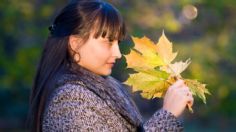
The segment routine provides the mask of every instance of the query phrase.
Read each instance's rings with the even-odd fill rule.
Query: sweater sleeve
[[[158,110],[160,111],[155,112],[153,116],[146,122],[144,123],[143,127],[146,132],[181,132],[183,131],[183,127],[182,123],[178,120],[177,119],[173,114],[163,109]]]
[[[59,87],[54,93],[51,98],[44,112],[42,126],[42,130],[46,132],[63,131],[69,132],[76,131],[108,131],[115,130],[115,127],[122,128],[122,123],[119,122],[113,111],[106,106],[103,101],[92,92],[81,86],[69,84]]]

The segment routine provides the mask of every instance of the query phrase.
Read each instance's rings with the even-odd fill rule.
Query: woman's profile
[[[74,132],[75,131],[183,131],[183,126],[177,119],[183,112],[187,103],[193,104],[193,99],[191,93],[182,80],[178,81],[169,88],[164,98],[163,107],[159,110],[148,120],[144,122],[134,102],[131,98],[129,94],[119,81],[110,76],[114,62],[122,56],[119,49],[119,42],[125,38],[126,34],[126,30],[124,22],[118,10],[110,4],[99,0],[78,0],[68,4],[56,17],[53,23],[50,27],[50,34],[44,46],[43,52],[40,60],[31,94],[30,102],[31,106],[30,113],[30,130],[36,132],[43,131],[47,132],[56,131]]]

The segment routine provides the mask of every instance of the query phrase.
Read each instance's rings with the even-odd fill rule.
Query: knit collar
[[[110,76],[100,76],[77,64],[71,64],[64,73],[61,80],[59,81],[60,83],[58,84],[70,83],[81,84],[93,92],[107,103],[107,104],[113,111],[117,112],[131,124],[136,127],[140,125],[142,122],[141,116],[134,102],[131,98],[126,88],[122,86],[122,84],[117,80]]]

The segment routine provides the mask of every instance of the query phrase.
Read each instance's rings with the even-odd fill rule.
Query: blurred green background
[[[194,78],[206,84],[212,95],[207,97],[207,105],[203,104],[200,100],[196,99],[194,106],[194,114],[190,114],[187,110],[180,119],[184,121],[185,131],[191,132],[198,131],[232,131],[236,128],[235,124],[236,120],[236,58],[236,1],[234,0],[135,0],[108,0],[120,10],[126,22],[128,29],[130,35],[142,37],[144,35],[156,42],[164,29],[166,35],[174,45],[174,51],[180,52],[176,59],[184,60],[190,57],[193,60],[188,69],[184,72],[183,77],[188,78]],[[0,131],[26,131],[24,125],[28,110],[29,95],[42,47],[49,33],[48,27],[52,22],[55,16],[60,10],[70,0],[1,0],[0,5],[0,88]],[[150,100],[146,100],[141,98],[138,93],[134,93],[133,96],[139,107],[146,121],[157,109],[161,108],[161,100],[156,99]],[[123,81],[123,74],[125,63],[122,58],[115,67],[112,75]],[[122,42],[121,49],[125,55],[127,46]]]

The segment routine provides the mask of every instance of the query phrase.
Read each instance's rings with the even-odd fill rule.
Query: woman
[[[180,80],[170,87],[165,96],[164,101],[163,108],[157,111],[147,122],[143,122],[140,114],[125,88],[115,79],[110,76],[112,67],[117,59],[121,58],[118,42],[122,40],[125,36],[125,25],[122,18],[117,10],[111,5],[107,3],[95,0],[79,0],[69,4],[64,8],[56,18],[53,24],[50,28],[51,34],[46,42],[36,75],[34,84],[31,95],[31,131],[83,131],[183,131],[182,125],[177,119],[181,114],[185,108],[187,103],[193,104],[193,98],[187,86]]]

